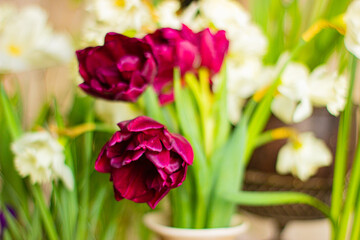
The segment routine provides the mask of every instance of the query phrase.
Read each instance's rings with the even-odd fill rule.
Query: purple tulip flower
[[[123,35],[115,33],[108,33],[105,38],[105,42],[103,46],[89,47],[76,52],[79,65],[79,72],[85,82],[79,85],[86,92],[94,96],[110,100],[136,101],[139,96],[143,93],[146,88],[153,80],[157,72],[157,67],[149,45],[141,40],[134,38],[129,38]]]
[[[182,75],[183,75],[187,72],[194,71],[199,67],[201,62],[199,50],[196,44],[196,35],[187,27],[183,25],[182,29],[178,30],[170,28],[165,28],[159,29],[153,33],[145,36],[144,39],[151,47],[154,55],[158,63],[158,72],[153,83],[154,88],[159,97],[159,100],[162,105],[173,102],[174,98],[173,85],[173,72],[175,67],[179,67]]]
[[[105,173],[110,173],[110,179],[113,183],[116,200],[128,199],[138,203],[142,203],[146,202],[151,208],[155,208],[159,201],[172,189],[180,186],[186,177],[187,166],[192,164],[193,160],[193,151],[191,146],[187,140],[180,135],[171,133],[161,124],[148,117],[141,116],[134,119],[118,123],[120,130],[116,132],[108,142],[103,147],[95,163],[95,169],[100,172]]]

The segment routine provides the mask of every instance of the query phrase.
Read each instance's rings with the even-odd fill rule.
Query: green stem
[[[195,184],[192,187],[196,195],[195,198],[194,228],[204,228],[206,216],[206,211],[209,199],[208,198],[209,192],[208,181],[208,167],[201,139],[201,134],[199,131],[200,127],[194,102],[188,89],[183,89],[181,86],[179,69],[174,69],[174,89],[176,101],[175,100],[175,105],[179,122],[180,129],[192,146],[194,153],[194,160],[193,165],[188,169],[194,173]]]
[[[341,211],[345,180],[346,171],[347,165],[348,147],[350,132],[350,127],[352,123],[352,112],[353,108],[352,99],[352,95],[355,81],[356,65],[357,60],[355,56],[353,56],[350,65],[351,71],[349,91],[348,93],[347,102],[344,110],[341,114],[340,118],[338,134],[337,149],[335,159],[334,176],[332,194],[331,214],[334,219],[338,219]]]
[[[90,188],[89,190],[90,180],[90,175],[91,171],[90,170],[93,165],[91,161],[92,157],[92,148],[93,136],[93,132],[87,132],[84,137],[84,149],[83,147],[84,155],[84,168],[85,170],[83,178],[83,185],[82,183],[83,188],[81,192],[80,208],[79,215],[78,230],[76,235],[76,239],[81,240],[86,238],[88,217]],[[94,118],[94,111],[89,111],[86,117],[86,123],[92,123]]]
[[[37,206],[39,207],[41,215],[45,228],[45,229],[50,240],[55,240],[59,239],[58,235],[56,231],[54,222],[50,212],[47,206],[46,205],[44,197],[39,185],[38,186],[37,184],[32,186],[32,190],[35,200]]]
[[[351,237],[350,240],[356,240],[360,239],[360,206],[359,201],[360,191],[358,191],[358,198],[354,215],[354,219],[352,227]]]
[[[346,238],[346,234],[348,226],[350,216],[354,209],[358,195],[359,191],[360,181],[360,142],[358,142],[358,144],[357,149],[352,168],[351,175],[349,182],[348,192],[347,192],[345,200],[345,204],[340,216],[338,232],[336,232],[337,236],[336,239],[341,240]]]

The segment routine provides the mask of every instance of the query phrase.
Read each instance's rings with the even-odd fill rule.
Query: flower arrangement
[[[152,209],[161,208],[170,213],[172,227],[197,229],[228,227],[238,205],[262,206],[288,204],[307,204],[320,210],[331,222],[334,239],[345,239],[346,231],[351,231],[351,239],[358,239],[360,232],[356,227],[360,217],[359,207],[356,203],[360,180],[360,148],[357,144],[349,181],[345,181],[352,129],[357,58],[359,57],[359,27],[357,23],[360,1],[328,1],[328,8],[324,10],[316,2],[305,6],[295,1],[251,1],[248,12],[236,1],[201,0],[192,2],[131,0],[124,1],[104,0],[87,1],[87,17],[83,25],[81,42],[76,43],[76,64],[78,88],[70,110],[62,112],[56,99],[47,100],[32,127],[22,125],[21,111],[16,111],[15,106],[19,105],[19,93],[8,86],[8,79],[15,79],[17,73],[71,62],[70,54],[73,48],[67,35],[54,32],[48,24],[45,12],[36,6],[18,10],[8,5],[0,6],[0,74],[4,80],[1,87],[0,123],[7,126],[1,139],[0,164],[0,239],[19,239],[29,236],[33,238],[64,239],[113,238],[118,235],[128,239],[133,237],[116,226],[129,226],[135,230],[144,227],[118,216],[140,216],[151,209],[138,203],[146,203]],[[312,177],[320,168],[335,163],[331,206],[310,195],[296,192],[250,192],[242,190],[244,175],[254,150],[258,147],[280,139],[288,139],[279,152],[275,170],[280,174],[291,174],[303,181]],[[311,132],[300,132],[291,126],[308,118],[318,107],[325,107],[329,113],[340,118],[336,155],[332,155],[324,141]],[[264,131],[272,114],[288,126]],[[24,29],[22,38],[14,37],[17,29]],[[354,217],[353,227],[349,226],[351,213]],[[144,239],[149,237],[145,231],[141,231]]]

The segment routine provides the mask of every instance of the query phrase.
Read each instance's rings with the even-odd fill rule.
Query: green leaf
[[[337,143],[335,160],[334,175],[332,194],[332,200],[331,211],[333,219],[337,219],[340,215],[343,204],[343,196],[348,157],[348,150],[350,133],[350,129],[352,122],[352,110],[353,112],[352,95],[353,91],[355,82],[356,66],[357,60],[355,56],[352,56],[350,68],[351,70],[350,83],[348,92],[347,101],[344,111],[341,113],[340,117]]]
[[[96,197],[92,206],[90,214],[90,219],[91,219],[90,223],[91,229],[95,236],[95,232],[99,223],[99,219],[101,211],[105,202],[105,199],[107,195],[107,189],[108,188],[104,187],[97,192]]]
[[[244,172],[245,168],[244,157],[246,146],[248,116],[245,115],[238,123],[230,138],[224,147],[222,151],[215,155],[216,159],[211,161],[218,164],[214,166],[212,174],[213,178],[212,184],[213,186],[210,198],[211,200],[208,212],[208,218],[207,227],[213,228],[214,227],[225,227],[229,226],[231,218],[235,210],[235,204],[224,200],[222,196],[225,192],[237,192],[241,187]]]
[[[228,118],[227,97],[227,79],[226,65],[224,65],[220,73],[220,84],[219,89],[215,93],[215,105],[213,111],[215,115],[216,120],[215,127],[215,143],[214,148],[215,146],[214,153],[219,149],[225,144],[229,137],[231,126]]]
[[[194,154],[194,160],[193,164],[189,169],[189,171],[193,171],[194,175],[196,192],[196,204],[194,216],[195,217],[194,224],[194,228],[201,228],[205,227],[206,212],[209,190],[210,192],[209,184],[212,184],[207,181],[209,172],[203,145],[201,144],[203,140],[201,136],[199,121],[197,111],[195,107],[196,103],[187,88],[182,89],[180,79],[180,74],[179,69],[174,69],[174,81],[175,103],[180,129],[193,148]]]
[[[42,217],[43,223],[49,239],[51,240],[55,240],[59,239],[58,235],[56,231],[54,222],[51,213],[47,207],[45,201],[43,194],[38,184],[35,185],[31,186],[36,205],[39,209]]]
[[[22,129],[20,121],[16,114],[16,113],[11,105],[11,104],[7,95],[4,88],[3,83],[0,83],[0,92],[1,106],[2,106],[6,121],[13,140],[14,140],[21,136],[22,132]]]
[[[32,129],[33,130],[37,129],[36,128],[36,127],[41,126],[45,123],[50,113],[50,105],[47,103],[45,103],[42,108],[35,121],[34,122]]]
[[[76,239],[81,240],[86,238],[87,234],[87,228],[89,212],[90,185],[90,179],[91,169],[93,165],[92,158],[93,160],[93,153],[92,149],[93,143],[93,132],[88,132],[84,134],[82,149],[83,162],[84,164],[83,168],[84,170],[82,180],[80,184],[79,189],[81,194],[80,201],[79,217],[78,222],[76,235]],[[94,113],[93,109],[87,112],[85,122],[88,123],[92,123],[94,120]]]
[[[158,98],[153,88],[152,87],[148,87],[146,91],[145,91],[143,95],[144,99],[144,103],[146,111],[147,116],[148,116],[161,123],[166,125],[165,119],[163,115],[162,110],[159,103]]]
[[[35,240],[42,239],[42,238],[41,219],[39,209],[37,208],[35,208],[32,216],[31,227],[31,234],[29,234],[29,239],[31,240]]]
[[[223,198],[231,202],[236,203],[240,205],[251,206],[268,206],[275,205],[298,204],[306,204],[315,207],[331,220],[329,206],[324,203],[318,199],[312,196],[303,193],[291,192],[253,192],[241,191],[239,192],[228,192],[222,196]]]
[[[350,132],[353,120],[352,115],[353,110],[352,97],[355,81],[357,60],[356,56],[352,56],[350,68],[351,69],[350,84],[348,92],[347,102],[344,111],[341,115],[340,120],[337,146],[336,153],[334,176],[333,185],[331,213],[334,219],[339,219],[339,227],[335,233],[337,238],[335,239],[345,239],[350,215],[353,212],[358,194],[360,185],[360,142],[358,142],[356,153],[353,163],[349,184],[344,204],[343,202],[343,196],[347,166],[348,158],[348,152],[350,144]],[[341,196],[334,196],[334,194],[338,194]]]
[[[11,234],[15,239],[17,239],[21,240],[26,234],[22,231],[23,229],[19,223],[13,216],[10,211],[9,211],[5,205],[1,204],[0,207],[0,209],[2,209],[5,216],[8,227]]]

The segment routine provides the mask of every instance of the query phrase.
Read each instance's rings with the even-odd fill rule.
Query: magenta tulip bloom
[[[198,47],[196,44],[196,35],[187,27],[184,24],[182,30],[177,30],[169,28],[164,28],[160,29],[155,32],[144,37],[144,39],[151,47],[154,55],[158,63],[158,71],[153,84],[154,88],[158,95],[160,103],[164,105],[165,104],[174,101],[173,88],[173,71],[175,67],[179,67],[182,75],[189,71],[193,71],[200,66],[201,61]]]
[[[79,72],[85,82],[79,85],[86,92],[94,96],[110,100],[136,101],[146,88],[153,80],[157,72],[157,66],[152,54],[150,46],[139,39],[133,38],[129,38],[123,35],[115,33],[108,33],[105,38],[105,42],[103,46],[89,47],[76,52],[79,64]]]
[[[159,201],[173,188],[179,187],[185,179],[187,170],[187,166],[192,164],[193,160],[193,151],[191,146],[185,138],[177,134],[169,133],[165,126],[147,117],[141,116],[131,120],[118,123],[119,129],[103,147],[95,163],[95,169],[100,172],[105,173],[110,173],[110,179],[113,183],[116,200],[128,199],[138,203],[142,203],[146,202],[151,208],[155,208]]]
[[[192,72],[196,74],[199,67],[204,67],[208,68],[211,74],[215,74],[220,71],[225,55],[228,51],[229,43],[225,35],[225,31],[219,31],[215,34],[212,34],[208,28],[196,34],[184,24],[181,30],[177,30],[169,28],[160,29],[155,32],[144,37],[144,39],[151,47],[154,55],[158,63],[158,71],[153,84],[154,88],[158,95],[160,103],[163,105],[174,101],[173,86],[173,71],[174,67],[179,67],[182,76],[187,72]]]
[[[215,74],[219,72],[221,68],[224,58],[228,50],[229,44],[225,31],[221,30],[212,35],[211,31],[208,28],[198,33],[197,34],[197,38],[199,50],[201,57],[201,66],[210,69],[211,74]]]

